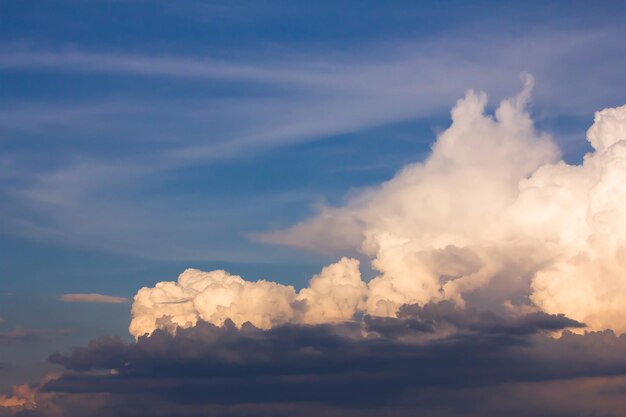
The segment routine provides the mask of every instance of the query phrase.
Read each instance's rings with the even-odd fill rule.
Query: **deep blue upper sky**
[[[625,2],[520,2],[228,1],[45,1],[0,1],[0,297],[0,316],[11,326],[74,328],[73,337],[57,342],[64,347],[100,333],[125,333],[129,306],[61,305],[55,297],[67,292],[97,292],[131,297],[139,287],[174,277],[187,267],[224,268],[252,279],[265,277],[299,286],[327,260],[315,255],[253,242],[248,234],[289,225],[314,211],[317,203],[337,203],[352,189],[380,183],[406,163],[424,159],[437,132],[448,126],[450,108],[470,87],[487,91],[492,105],[520,89],[519,72],[528,71],[537,78],[532,110],[539,128],[552,134],[569,162],[579,161],[587,148],[583,135],[597,109],[623,104],[626,82]],[[0,349],[28,350],[14,345]]]

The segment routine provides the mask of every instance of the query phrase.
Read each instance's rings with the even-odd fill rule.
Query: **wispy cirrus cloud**
[[[63,328],[59,329],[34,329],[21,326],[17,326],[10,330],[0,332],[0,341],[13,342],[21,342],[37,340],[58,337],[65,336],[74,333],[72,329]]]
[[[310,55],[288,51],[271,51],[260,61],[258,52],[236,59],[214,59],[200,55],[154,55],[60,47],[43,49],[25,45],[5,44],[0,47],[0,70],[11,72],[27,70],[36,76],[90,77],[97,81],[104,77],[107,87],[73,99],[27,98],[4,99],[0,109],[0,126],[8,133],[0,142],[8,150],[0,160],[0,193],[3,213],[2,228],[11,234],[58,242],[86,244],[109,251],[121,251],[153,256],[157,253],[174,256],[178,247],[186,246],[185,252],[211,258],[231,256],[231,249],[207,247],[201,234],[215,233],[226,224],[242,224],[252,208],[237,200],[211,200],[213,205],[223,201],[231,220],[213,223],[205,218],[207,203],[200,192],[184,197],[185,216],[179,216],[180,194],[167,192],[154,199],[149,190],[186,169],[209,166],[291,145],[442,113],[470,87],[486,90],[497,100],[514,90],[520,70],[530,70],[538,80],[537,106],[541,118],[586,115],[617,100],[626,62],[616,59],[611,66],[593,66],[586,58],[592,50],[595,55],[625,56],[617,27],[599,30],[539,31],[520,37],[450,36],[443,35],[392,46],[379,43],[366,50],[320,51]],[[154,81],[166,76],[173,87],[166,93],[154,93]],[[164,229],[175,221],[179,230],[189,230],[179,237]],[[77,225],[77,218],[91,213],[99,219]],[[312,204],[319,196],[310,193],[301,200],[302,205]],[[136,197],[146,191],[151,202]],[[229,235],[243,235],[246,231],[232,230]],[[126,226],[137,231],[129,234],[122,233]],[[193,227],[203,218],[203,230]]]

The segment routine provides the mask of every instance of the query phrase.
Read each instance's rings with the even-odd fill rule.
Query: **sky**
[[[416,415],[622,415],[626,406],[625,318],[626,189],[622,143],[626,138],[626,6],[620,1],[581,2],[295,1],[0,1],[0,415],[143,415],[134,405],[139,399],[155,415]]]

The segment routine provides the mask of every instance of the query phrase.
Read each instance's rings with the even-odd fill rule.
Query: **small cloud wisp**
[[[116,296],[112,296],[94,293],[73,293],[69,294],[64,294],[59,297],[59,300],[65,302],[97,303],[107,303],[118,304],[125,303],[129,302],[128,298]]]

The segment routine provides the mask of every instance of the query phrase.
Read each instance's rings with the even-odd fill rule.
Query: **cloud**
[[[8,412],[34,416],[61,415],[250,415],[410,415],[469,416],[526,415],[565,416],[580,412],[618,417],[626,405],[623,390],[626,385],[626,337],[604,328],[623,333],[623,290],[625,234],[623,209],[626,150],[626,106],[598,112],[587,136],[594,149],[579,166],[561,162],[558,149],[549,136],[537,132],[526,109],[533,81],[528,75],[522,93],[501,103],[493,116],[486,114],[486,95],[470,91],[452,110],[452,126],[440,134],[427,161],[406,166],[390,181],[352,196],[343,207],[324,207],[318,215],[287,230],[266,235],[266,240],[317,250],[359,250],[370,259],[378,275],[367,283],[362,279],[358,260],[345,257],[321,270],[302,290],[270,281],[249,281],[222,270],[206,272],[188,268],[175,280],[140,289],[133,300],[130,331],[137,341],[129,343],[119,338],[103,337],[69,353],[51,354],[50,361],[66,369],[59,379],[43,383],[34,396],[35,409],[19,396],[4,396]],[[562,400],[566,392],[577,392],[581,397],[571,402]],[[556,394],[552,399],[542,394],[547,388]],[[478,310],[478,303],[492,308]]]
[[[359,251],[367,257],[378,275],[366,284],[361,277],[358,260],[345,258],[327,267],[297,294],[293,287],[266,281],[250,282],[221,270],[209,272],[186,270],[176,282],[162,282],[138,292],[133,303],[130,333],[137,337],[161,328],[174,332],[177,327],[191,327],[200,319],[221,326],[228,318],[241,327],[246,321],[264,329],[287,323],[328,323],[353,319],[358,313],[384,317],[396,317],[403,305],[450,300],[463,307],[468,302],[519,312],[539,310],[554,314],[564,314],[597,330],[610,329],[625,333],[626,295],[626,264],[621,260],[626,250],[626,187],[626,106],[599,111],[587,136],[594,151],[586,155],[582,165],[569,165],[560,160],[559,150],[548,135],[537,132],[526,109],[534,83],[531,75],[523,75],[524,89],[515,97],[502,101],[492,116],[485,113],[487,95],[470,91],[452,110],[452,125],[439,135],[426,161],[406,166],[389,181],[352,196],[343,207],[323,207],[317,215],[286,230],[258,235],[261,240],[319,251]]]
[[[265,330],[246,324],[239,328],[230,320],[220,327],[199,320],[194,326],[178,330],[175,335],[161,329],[130,344],[118,338],[102,337],[68,354],[56,353],[49,360],[66,368],[60,378],[45,384],[39,392],[33,416],[45,416],[50,404],[55,404],[64,416],[85,415],[207,415],[313,415],[323,409],[323,414],[340,416],[425,414],[444,416],[547,415],[572,409],[567,402],[547,403],[540,390],[550,386],[554,390],[576,387],[588,399],[610,395],[587,388],[594,381],[600,387],[619,387],[626,370],[626,340],[610,332],[581,335],[566,333],[559,340],[549,336],[553,331],[581,327],[580,323],[562,316],[539,313],[517,316],[470,308],[460,309],[448,301],[424,306],[406,305],[397,318],[365,316],[364,320],[321,325],[285,324]],[[607,416],[618,416],[624,400],[603,405]],[[515,394],[505,403],[488,398],[509,391]],[[599,405],[592,401],[582,407],[579,401],[573,409],[597,411]]]
[[[366,285],[361,279],[358,260],[343,258],[336,263],[328,266],[311,279],[309,287],[297,293],[292,286],[265,281],[250,282],[221,270],[207,272],[191,269],[184,271],[175,282],[159,282],[152,288],[145,287],[139,290],[134,298],[130,333],[137,337],[163,327],[173,332],[176,327],[193,327],[200,319],[221,326],[227,319],[240,326],[247,322],[264,329],[286,323],[308,323],[333,322],[352,319],[362,304],[366,291]]]
[[[471,91],[452,109],[452,125],[439,135],[426,161],[405,166],[389,181],[350,197],[343,207],[323,207],[317,215],[286,230],[258,235],[261,240],[318,251],[359,251],[369,258],[379,275],[370,281],[364,310],[373,315],[394,316],[403,304],[450,300],[462,305],[470,299],[496,306],[534,307],[550,313],[563,313],[598,330],[609,328],[619,332],[626,331],[623,317],[626,312],[626,264],[622,261],[626,248],[626,187],[626,106],[599,111],[587,135],[593,151],[587,154],[581,165],[569,165],[559,159],[559,150],[549,136],[536,131],[526,110],[533,79],[526,75],[524,89],[520,94],[501,103],[492,116],[485,113],[487,100],[485,94]]]
[[[126,303],[129,301],[127,298],[123,297],[104,295],[95,293],[75,293],[73,294],[64,294],[59,297],[59,300],[65,302],[72,302],[95,303],[111,303],[115,304]]]
[[[31,341],[64,336],[72,333],[73,329],[32,329],[21,326],[17,326],[10,330],[0,332],[0,342],[4,341],[8,342],[21,341]]]
[[[36,398],[41,388],[49,382],[61,376],[60,374],[50,373],[43,377],[39,383],[33,387],[27,384],[16,385],[12,387],[12,396],[0,395],[0,416],[17,414],[22,411],[27,410],[33,410],[37,408],[37,402]]]
[[[0,407],[11,408],[34,408],[35,404],[35,394],[26,383],[22,385],[14,386],[12,390],[13,390],[13,395],[11,396],[0,395]]]
[[[208,166],[259,152],[405,121],[440,116],[471,85],[502,98],[509,94],[517,73],[525,68],[536,74],[541,86],[537,112],[543,120],[577,119],[603,105],[614,105],[623,98],[614,86],[624,83],[623,47],[621,26],[567,31],[553,25],[550,31],[532,31],[524,36],[483,35],[443,31],[435,36],[410,40],[403,44],[372,43],[353,49],[316,49],[315,53],[301,54],[300,50],[270,49],[259,58],[259,51],[237,51],[238,59],[216,60],[204,54],[174,55],[141,55],[121,49],[104,51],[55,47],[44,50],[13,44],[0,44],[0,64],[7,73],[25,71],[45,84],[51,72],[86,77],[82,92],[61,99],[55,96],[11,98],[0,110],[0,124],[8,133],[2,137],[11,142],[11,152],[0,159],[2,227],[6,232],[28,238],[147,257],[185,259],[261,259],[273,253],[262,248],[240,249],[247,243],[239,241],[228,248],[204,238],[227,229],[225,236],[243,235],[234,225],[257,221],[245,231],[284,221],[284,215],[261,218],[257,209],[251,210],[248,195],[229,201],[204,198],[205,193],[151,195],[152,185],[197,165]],[[227,221],[205,219],[208,205],[217,216]],[[108,88],[89,88],[91,81],[99,86],[104,75]],[[165,80],[173,86],[165,91],[157,86]],[[108,143],[106,157],[98,150],[101,143]],[[599,66],[590,62],[610,61],[613,65]],[[310,192],[303,205],[316,200]],[[136,198],[144,190],[146,198]]]
[[[433,343],[438,344],[448,340],[478,341],[483,337],[486,344],[493,343],[503,346],[525,344],[524,339],[535,334],[545,334],[569,328],[580,328],[585,326],[562,315],[551,315],[544,313],[532,313],[521,316],[504,315],[470,308],[460,309],[448,301],[424,306],[412,305],[404,306],[397,318],[366,316],[360,321],[347,321],[331,324],[283,324],[265,330],[248,323],[238,327],[231,319],[218,326],[199,319],[194,326],[178,329],[176,334],[160,328],[150,335],[140,336],[135,343],[128,343],[118,338],[104,337],[92,341],[87,347],[76,349],[71,355],[57,354],[51,356],[51,362],[63,364],[68,370],[87,371],[102,369],[117,369],[122,373],[130,360],[138,359],[145,360],[140,366],[168,366],[161,361],[185,362],[188,357],[195,366],[203,362],[208,369],[212,369],[218,363],[227,363],[238,369],[252,369],[263,364],[271,365],[268,371],[282,373],[279,366],[293,366],[309,368],[316,359],[324,361],[333,355],[348,355],[350,346],[355,347],[354,360],[358,361],[360,347],[373,356],[379,348],[378,343],[398,343],[407,348],[417,348]],[[168,350],[163,350],[161,346],[168,346]],[[310,349],[301,348],[310,344]]]

